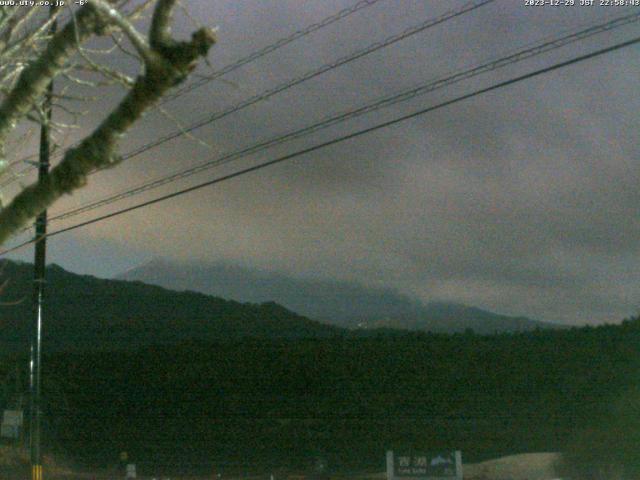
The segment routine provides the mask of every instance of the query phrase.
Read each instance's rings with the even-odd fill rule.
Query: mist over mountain
[[[347,328],[366,328],[385,327],[448,333],[461,332],[470,329],[479,334],[491,334],[497,332],[511,332],[532,330],[538,328],[557,328],[558,325],[522,317],[511,317],[456,303],[434,302],[424,304],[390,289],[372,288],[348,282],[328,280],[297,278],[276,272],[265,271],[227,264],[180,264],[157,258],[117,276],[123,280],[137,280],[175,290],[190,290],[244,302],[258,303],[273,301],[309,318]]]

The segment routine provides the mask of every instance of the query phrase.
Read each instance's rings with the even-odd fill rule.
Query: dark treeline
[[[225,342],[250,337],[279,339],[326,338],[344,335],[363,336],[394,333],[391,329],[375,331],[367,330],[351,331],[307,318],[273,302],[256,304],[239,302],[188,291],[179,292],[137,282],[101,279],[69,272],[56,265],[47,268],[44,304],[45,319],[43,332],[45,348],[48,352],[89,351],[119,349],[137,351],[151,345],[169,345],[196,340],[203,342]],[[9,281],[0,295],[0,351],[18,353],[28,351],[32,314],[33,266],[25,263],[3,262],[0,266],[1,279]],[[532,324],[520,319],[490,314],[474,308],[440,306],[439,322],[453,325],[461,332],[468,325],[479,325],[484,332],[518,330]]]
[[[594,420],[606,418],[613,403],[639,380],[640,320],[629,320],[620,325],[508,335],[480,336],[470,333],[447,336],[418,333],[386,335],[381,333],[367,338],[349,336],[315,339],[249,339],[212,343],[187,342],[176,346],[147,347],[137,352],[60,353],[44,356],[46,443],[49,449],[81,462],[105,465],[116,461],[118,452],[126,449],[143,470],[150,465],[169,465],[181,469],[306,469],[319,454],[335,469],[382,469],[386,448],[458,448],[469,462],[526,451],[560,451]],[[8,371],[15,358],[2,362]]]

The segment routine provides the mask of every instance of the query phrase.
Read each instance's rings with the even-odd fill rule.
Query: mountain
[[[44,340],[47,350],[76,348],[91,349],[134,348],[142,345],[178,343],[191,340],[206,341],[237,339],[245,337],[280,338],[326,337],[342,334],[342,329],[307,319],[273,302],[257,304],[241,303],[194,292],[177,292],[139,282],[101,279],[69,272],[54,264],[47,267],[44,306]],[[2,265],[2,279],[8,282],[0,296],[0,347],[14,351],[27,351],[32,312],[33,264],[4,261]]]
[[[369,324],[373,327],[406,328],[414,330],[422,330],[438,332],[461,332],[472,330],[476,333],[483,334],[514,332],[521,332],[547,328],[562,328],[558,325],[530,319],[526,317],[518,317],[502,315],[477,308],[455,303],[431,302],[424,306],[419,315],[411,317],[402,317],[377,320]]]
[[[455,303],[433,302],[426,305],[390,289],[370,288],[353,283],[339,281],[297,278],[277,273],[224,264],[176,264],[163,259],[154,259],[120,275],[119,279],[141,281],[176,290],[193,290],[225,298],[257,303],[268,301],[274,301],[307,317],[347,328],[359,327],[364,328],[385,327],[448,333],[461,332],[470,329],[479,334],[491,334],[497,332],[511,332],[558,327],[553,324],[522,317],[510,317]]]

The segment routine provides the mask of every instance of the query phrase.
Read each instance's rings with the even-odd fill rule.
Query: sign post
[[[20,431],[23,425],[23,414],[22,410],[5,410],[3,415],[2,422],[0,428],[0,436],[6,438],[17,440],[20,438]]]
[[[136,465],[134,464],[127,464],[126,467],[126,479],[135,479],[137,478],[136,469]]]
[[[461,451],[420,452],[414,451],[408,452],[401,452],[387,451],[387,480],[463,480]]]

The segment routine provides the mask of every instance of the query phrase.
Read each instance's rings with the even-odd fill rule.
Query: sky
[[[226,262],[303,277],[348,280],[371,286],[391,288],[423,301],[455,301],[503,313],[568,324],[615,322],[640,312],[640,212],[637,72],[640,65],[640,47],[636,45],[524,81],[241,177],[51,238],[48,245],[48,260],[76,272],[109,278],[157,256],[181,262]],[[290,131],[327,117],[497,58],[547,39],[636,11],[639,7],[565,6],[527,6],[524,0],[497,0],[315,78],[130,159],[115,168],[92,176],[86,188],[59,201],[50,211],[52,215]],[[460,1],[382,0],[169,102],[149,113],[120,144],[124,153],[211,114],[465,4]],[[184,38],[200,24],[217,27],[219,40],[195,75],[206,75],[356,3],[348,0],[188,0],[175,20],[174,33]],[[633,38],[639,31],[638,22],[418,97],[90,212],[50,224],[55,230],[392,119],[539,68]],[[123,92],[105,87],[66,142],[90,132]],[[32,247],[7,257],[31,261]],[[116,55],[109,60],[128,70],[128,61]],[[20,186],[16,181],[2,193],[11,198]],[[26,185],[34,175],[20,179]]]

